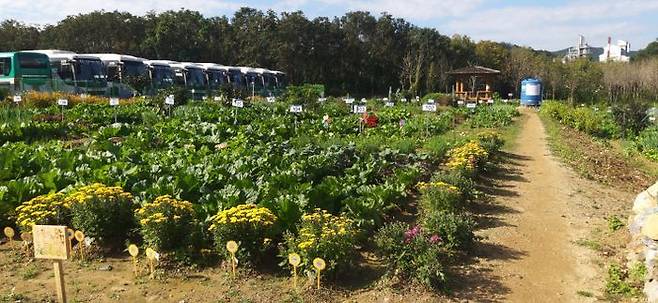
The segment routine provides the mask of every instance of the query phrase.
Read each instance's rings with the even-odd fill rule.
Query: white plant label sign
[[[243,100],[237,99],[233,99],[232,101],[232,105],[233,107],[242,108],[244,107],[244,104]]]
[[[66,99],[58,99],[57,104],[60,106],[67,106],[68,104],[68,100]]]
[[[119,98],[110,98],[109,101],[109,105],[112,106],[118,106],[119,104]]]
[[[472,109],[476,108],[477,104],[475,103],[469,103],[465,106],[468,108]]]
[[[490,104],[494,104],[494,100],[492,99],[490,99],[486,101],[488,102],[486,103]]]
[[[301,113],[303,110],[303,106],[301,105],[291,105],[289,111],[292,113]]]
[[[175,100],[173,95],[170,95],[165,98],[165,104],[169,105],[173,105],[175,104]]]
[[[348,104],[352,104],[356,101],[355,100],[354,98],[348,98],[344,99],[345,103]]]
[[[404,102],[408,102],[407,98],[401,98],[401,100],[399,101]]]
[[[274,97],[269,96],[271,97],[266,97],[266,101],[269,103],[274,103],[276,100],[276,98]]]
[[[218,102],[221,101],[221,97],[217,96],[216,96],[212,99],[215,99],[213,100]]]
[[[366,113],[367,111],[367,106],[365,105],[355,105],[354,108],[354,113],[361,114]]]
[[[13,98],[13,102],[18,103],[22,101],[22,96],[20,95],[15,95]]]
[[[429,99],[428,98],[427,103],[432,104],[436,103],[435,102],[435,100],[433,99]]]
[[[328,99],[327,98],[321,97],[316,101],[320,102],[324,102]]]
[[[458,100],[457,103],[459,105],[464,105],[464,101],[462,100]]]
[[[422,105],[422,110],[426,112],[435,112],[437,111],[437,107],[436,104],[431,103],[427,103]]]
[[[386,107],[394,107],[394,103],[389,101],[388,100],[385,104]]]

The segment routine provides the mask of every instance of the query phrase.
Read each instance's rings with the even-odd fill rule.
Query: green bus
[[[6,52],[0,53],[0,89],[8,90],[12,94],[29,90],[40,91],[50,91],[52,88],[52,78],[51,69],[48,56],[43,54],[26,51],[18,52]]]
[[[105,67],[100,58],[96,56],[77,54],[73,52],[62,50],[35,50],[35,52],[43,54],[47,56],[50,62],[53,81],[53,90],[73,94],[106,95],[108,86]]]

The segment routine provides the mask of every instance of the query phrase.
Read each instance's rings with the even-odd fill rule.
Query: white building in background
[[[586,41],[584,35],[579,35],[577,45],[573,46],[568,49],[566,54],[563,58],[563,63],[581,58],[589,58],[592,54],[592,48]]]
[[[599,62],[630,62],[630,43],[622,40],[618,40],[616,45],[611,44],[611,39],[609,36],[608,40],[608,44],[604,47],[603,54],[599,55]]]

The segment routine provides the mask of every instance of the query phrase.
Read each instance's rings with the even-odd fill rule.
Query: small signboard
[[[367,103],[367,99],[366,98],[362,98],[361,101],[363,103]]]
[[[276,98],[271,96],[267,97],[266,96],[266,101],[269,103],[274,103],[276,100]]]
[[[221,97],[220,96],[216,96],[212,99],[217,102],[221,101]]]
[[[403,102],[408,102],[407,98],[401,98],[400,101]]]
[[[435,100],[433,99],[429,99],[428,98],[427,103],[432,104],[436,103],[435,102]]]
[[[66,99],[58,99],[57,102],[58,105],[61,106],[68,106],[68,100]]]
[[[70,251],[66,234],[66,226],[42,225],[33,225],[33,235],[35,258],[40,259],[64,260],[69,259]]]
[[[422,111],[427,112],[435,112],[437,111],[437,107],[436,104],[431,103],[427,103],[422,105]]]
[[[353,108],[353,112],[358,114],[362,114],[367,112],[367,106],[365,105],[355,105]]]
[[[301,105],[291,105],[289,109],[290,112],[293,113],[301,113],[303,110],[303,106]]]
[[[316,100],[319,102],[325,102],[327,99],[328,98],[322,97],[321,97]]]
[[[457,103],[459,105],[464,105],[464,101],[462,100],[458,100]]]
[[[244,107],[244,101],[240,99],[233,99],[232,101],[232,105],[233,107],[242,108]]]
[[[118,106],[119,104],[119,98],[114,98],[114,97],[109,99],[109,105],[112,106]]]
[[[353,98],[345,98],[344,100],[346,104],[353,104],[355,101],[355,99]]]
[[[385,104],[386,107],[394,107],[394,103],[389,101],[388,100]]]
[[[13,98],[13,102],[18,103],[22,101],[22,96],[20,95],[14,95]]]
[[[174,105],[175,103],[175,99],[173,95],[170,95],[165,98],[165,104],[168,105]]]
[[[488,101],[487,99],[487,104],[494,104],[494,100],[493,99],[489,99]]]
[[[475,103],[470,103],[466,104],[466,107],[470,109],[472,109],[476,108],[477,104]]]
[[[389,98],[383,98],[382,101],[387,102],[389,101]]]

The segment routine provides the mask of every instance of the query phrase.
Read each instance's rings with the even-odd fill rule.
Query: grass
[[[39,274],[40,270],[38,266],[34,263],[27,265],[22,269],[20,275],[23,280],[27,280],[31,279],[35,277]]]
[[[609,230],[613,232],[618,230],[624,227],[625,225],[625,223],[615,215],[613,215],[607,219]]]
[[[517,138],[518,138],[525,120],[527,119],[527,115],[522,115],[516,118],[514,122],[510,125],[504,128],[504,129],[501,133],[502,138],[503,138],[505,143],[501,149],[506,151],[513,150],[517,147],[518,142]]]
[[[588,248],[595,251],[601,251],[603,246],[602,246],[600,242],[594,239],[580,239],[576,241],[575,240],[575,244]]]
[[[578,295],[582,297],[585,297],[590,298],[594,296],[594,294],[590,292],[582,290],[579,290],[575,293]]]
[[[628,269],[623,268],[621,265],[613,263],[609,267],[605,287],[605,292],[610,298],[629,297],[637,297],[641,295],[644,280],[647,270],[642,262],[637,262]]]

